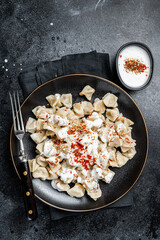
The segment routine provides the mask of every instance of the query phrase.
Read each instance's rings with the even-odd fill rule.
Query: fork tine
[[[24,130],[24,125],[21,111],[20,105],[19,94],[17,90],[17,95],[18,105],[20,118],[21,125],[23,132]]]
[[[15,115],[14,107],[13,102],[12,96],[10,92],[9,93],[11,103],[12,113],[13,119],[14,131],[18,130],[16,128]]]
[[[18,130],[21,130],[20,125],[19,117],[18,113],[17,104],[15,92],[13,92],[14,103],[16,114],[17,124]]]

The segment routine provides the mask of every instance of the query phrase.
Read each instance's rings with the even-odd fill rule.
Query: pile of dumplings
[[[36,118],[29,117],[26,127],[26,131],[31,133],[30,137],[36,144],[36,157],[29,161],[30,169],[34,178],[38,178],[42,180],[51,180],[52,187],[57,190],[67,192],[70,196],[79,198],[83,197],[86,192],[89,197],[96,201],[102,194],[99,183],[99,179],[109,184],[112,180],[115,174],[111,167],[121,167],[126,164],[128,160],[133,158],[136,153],[135,147],[137,142],[131,136],[133,122],[129,119],[125,117],[119,112],[117,98],[113,93],[106,93],[102,99],[96,98],[92,105],[91,98],[95,91],[91,86],[86,85],[80,93],[80,96],[84,96],[87,100],[72,104],[72,94],[58,94],[47,96],[48,106],[37,106],[32,111]]]

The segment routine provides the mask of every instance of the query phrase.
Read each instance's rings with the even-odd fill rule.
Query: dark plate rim
[[[70,75],[66,75],[52,79],[42,84],[32,91],[28,96],[23,102],[20,107],[22,108],[25,102],[29,99],[31,95],[41,87],[55,80],[56,80],[67,77],[75,76],[86,76],[94,78],[98,78],[102,80],[104,80],[115,86],[124,92],[133,102],[138,109],[140,113],[143,120],[146,132],[147,142],[147,147],[145,159],[141,170],[137,178],[130,188],[123,194],[119,197],[113,201],[107,204],[100,207],[87,210],[75,210],[62,208],[49,203],[41,198],[37,195],[35,194],[36,197],[43,202],[52,207],[62,210],[70,212],[88,212],[98,210],[108,206],[114,203],[120,199],[126,194],[128,193],[130,189],[134,186],[142,173],[143,170],[146,163],[147,158],[148,154],[148,146],[149,142],[148,137],[148,132],[146,123],[142,113],[140,109],[136,103],[128,93],[120,87],[114,83],[106,79],[95,75],[85,74],[68,74]],[[16,166],[12,152],[12,141],[13,123],[11,128],[10,135],[10,151],[12,162],[19,179],[21,179]]]
[[[134,42],[130,42],[126,43],[119,48],[116,54],[116,68],[119,79],[124,86],[130,90],[137,90],[135,91],[141,90],[145,88],[150,84],[152,76],[153,76],[154,62],[152,53],[149,47],[145,44],[141,42],[140,42],[132,41]],[[131,87],[124,83],[123,79],[121,77],[120,72],[119,74],[118,60],[120,53],[122,50],[123,49],[129,46],[131,46],[132,45],[136,45],[142,48],[147,52],[150,59],[151,66],[150,69],[150,74],[148,79],[147,82],[140,87],[134,88],[135,87]]]

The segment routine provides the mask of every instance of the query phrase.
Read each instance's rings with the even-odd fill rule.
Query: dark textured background
[[[102,1],[95,0],[57,0],[39,1],[32,0],[28,1],[12,0],[0,1],[0,22],[1,26],[0,39],[0,101],[1,105],[0,126],[0,210],[0,239],[8,240],[17,239],[23,239],[27,240],[34,239],[53,239],[57,240],[64,239],[78,240],[85,239],[130,240],[160,239],[160,166],[158,150],[159,150],[159,131],[160,103],[159,90],[160,92],[159,75],[160,45],[160,0],[121,0],[100,0]],[[131,93],[132,97],[135,99],[143,113],[148,127],[150,143],[147,163],[142,175],[133,189],[134,203],[133,207],[110,209],[95,212],[85,215],[68,217],[62,220],[51,222],[47,205],[44,204],[37,200],[39,218],[34,222],[29,222],[24,218],[23,200],[21,195],[18,177],[16,175],[10,159],[9,146],[9,133],[12,120],[8,95],[8,91],[19,88],[17,80],[17,76],[22,69],[29,64],[35,64],[43,60],[53,60],[59,58],[64,55],[72,53],[87,52],[95,49],[100,52],[108,52],[111,57],[112,68],[116,52],[121,45],[130,41],[140,41],[145,43],[150,47],[154,57],[155,66],[154,73],[151,84],[145,89],[141,91]],[[8,59],[8,63],[4,63],[4,59]]]

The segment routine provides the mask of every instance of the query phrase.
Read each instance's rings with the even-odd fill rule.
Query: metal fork
[[[37,216],[37,211],[36,204],[32,182],[32,180],[28,163],[28,158],[25,152],[23,141],[23,139],[25,132],[23,120],[20,105],[20,103],[18,91],[14,92],[13,91],[13,95],[9,92],[10,99],[11,103],[13,119],[14,133],[16,137],[18,140],[17,144],[19,145],[19,149],[18,153],[17,164],[18,171],[20,175],[21,179],[22,186],[24,194],[24,198],[26,214],[29,220],[34,220]]]

